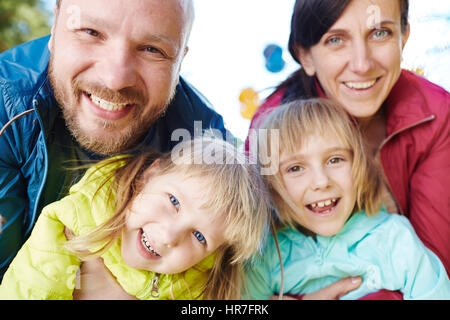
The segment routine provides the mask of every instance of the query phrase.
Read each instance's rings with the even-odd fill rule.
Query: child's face
[[[350,150],[341,142],[339,138],[331,135],[321,136],[316,134],[308,137],[302,147],[294,154],[281,153],[280,158],[280,171],[286,189],[290,198],[299,209],[299,214],[295,216],[296,222],[316,234],[324,236],[331,236],[337,234],[351,214],[356,200],[356,194],[352,174],[352,155]]]
[[[201,178],[186,178],[181,175],[174,173],[157,176],[151,173],[143,190],[133,202],[127,220],[122,236],[122,255],[125,261],[129,266],[139,269],[147,270],[159,273],[170,274],[178,273],[186,270],[198,263],[212,253],[225,242],[224,233],[224,216],[214,219],[210,210],[201,207],[205,201],[205,185]],[[150,171],[159,169],[152,168]]]

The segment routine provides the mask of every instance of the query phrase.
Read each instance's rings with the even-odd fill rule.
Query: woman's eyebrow
[[[391,20],[384,20],[378,23],[378,21],[369,27],[368,25],[368,29],[375,29],[381,26],[389,25],[389,24],[393,25],[397,24],[393,21]],[[330,29],[323,35],[336,34],[345,34],[349,33],[349,30],[340,28],[332,28],[334,29]]]
[[[371,26],[368,28],[370,29],[374,29],[380,26],[382,26],[390,24],[395,25],[396,23],[394,21],[390,20],[385,20],[378,23],[376,22]]]

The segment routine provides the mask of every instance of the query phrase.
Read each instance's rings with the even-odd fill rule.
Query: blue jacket
[[[28,236],[39,214],[44,206],[64,196],[61,192],[61,185],[65,181],[58,181],[59,176],[65,176],[57,168],[60,163],[73,157],[69,147],[49,154],[49,147],[57,143],[70,144],[71,138],[64,124],[60,119],[60,109],[56,102],[47,75],[47,70],[50,53],[47,46],[50,36],[46,36],[13,48],[0,55],[0,129],[16,116],[28,110],[34,111],[12,122],[0,138],[0,213],[6,220],[0,235],[0,280],[12,260]],[[201,129],[213,128],[220,130],[223,136],[230,135],[225,129],[222,117],[210,108],[205,98],[184,80],[180,77],[175,97],[164,115],[152,125],[142,143],[143,147],[148,146],[163,152],[169,151],[179,141],[171,141],[171,135],[174,130],[180,128],[187,129],[191,135],[201,134],[194,125],[194,121],[201,121]],[[44,198],[43,194],[52,195]]]
[[[341,299],[358,299],[381,289],[393,291],[401,291],[405,300],[414,299],[450,299],[450,282],[443,264],[435,254],[424,246],[405,217],[397,214],[389,214],[382,211],[373,217],[367,217],[363,211],[351,217],[337,235],[329,237],[317,235],[315,240],[290,227],[283,228],[277,233],[284,269],[284,293],[296,295],[312,293],[331,284],[340,279],[350,276],[361,276],[363,281],[359,288],[345,295]],[[248,292],[244,292],[244,298],[267,300],[271,295],[279,293],[281,284],[280,265],[273,236],[270,236],[262,258],[246,269]]]

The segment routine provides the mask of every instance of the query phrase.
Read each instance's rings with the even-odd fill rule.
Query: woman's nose
[[[132,54],[127,46],[122,44],[113,44],[104,49],[106,52],[100,60],[100,62],[97,71],[98,76],[102,84],[109,89],[114,91],[118,91],[122,89],[133,87],[136,85],[137,78],[137,74],[134,63],[134,59]]]
[[[351,49],[352,51],[350,63],[350,68],[352,72],[363,75],[371,70],[373,66],[373,60],[371,54],[371,49],[366,42],[362,41],[355,41]]]

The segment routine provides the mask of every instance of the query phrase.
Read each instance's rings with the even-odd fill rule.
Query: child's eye
[[[331,158],[328,162],[330,164],[338,164],[344,161],[344,159],[340,157],[335,157]]]
[[[173,195],[169,194],[169,198],[173,206],[178,210],[179,210],[180,206],[180,204],[178,200]]]
[[[304,168],[300,166],[296,165],[295,166],[289,167],[287,171],[290,172],[299,172],[303,170],[304,170]]]
[[[205,244],[206,244],[206,239],[201,232],[197,231],[194,231],[193,233],[194,235],[200,243]]]

